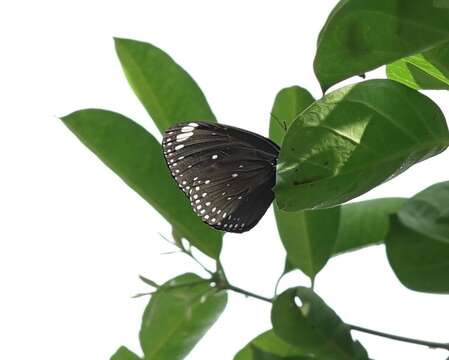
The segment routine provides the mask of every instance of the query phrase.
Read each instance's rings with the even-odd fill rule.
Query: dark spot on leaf
[[[301,184],[299,181],[294,181],[293,184],[295,186],[297,186]]]

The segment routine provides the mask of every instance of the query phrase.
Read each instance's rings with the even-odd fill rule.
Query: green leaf
[[[324,266],[332,254],[335,246],[339,227],[340,215],[340,207],[318,210],[310,210],[295,212],[286,212],[278,209],[275,203],[275,212],[278,229],[282,242],[287,253],[288,261],[295,267],[299,269],[312,279]]]
[[[215,118],[202,91],[188,73],[183,69],[167,54],[160,49],[150,44],[133,40],[116,38],[115,43],[116,50],[125,74],[131,87],[160,130],[162,132],[174,124],[181,122],[197,121],[198,120],[215,122]]]
[[[352,76],[359,75],[378,67],[437,46],[449,40],[449,8],[447,0],[429,1],[395,0],[378,0],[374,1],[358,0],[341,0],[333,10],[327,20],[319,36],[314,64],[315,73],[324,91],[333,85]]]
[[[287,212],[280,210],[274,203],[274,210],[278,229],[283,245],[287,252],[288,263],[301,270],[312,279],[324,266],[332,253],[335,243],[339,220],[339,208],[311,211]],[[269,138],[277,143],[282,144],[285,132],[300,114],[315,101],[311,94],[306,90],[298,86],[282,89],[276,96],[271,115]]]
[[[421,90],[445,90],[449,89],[449,79],[444,78],[440,80],[436,77],[438,69],[424,59],[422,55],[417,55],[399,60],[391,64],[387,65],[386,69],[388,78],[397,81],[414,89]],[[420,67],[416,66],[417,61],[418,61],[427,68],[424,70]]]
[[[434,102],[422,94],[394,81],[388,80],[371,80],[342,88],[327,95],[307,108],[289,128],[280,151],[277,169],[277,181],[274,189],[277,203],[280,209],[290,211],[335,206],[358,196],[401,173],[414,164],[442,152],[449,145],[449,135],[444,115]]]
[[[268,352],[265,352],[261,350],[256,347],[251,347],[252,353],[252,359],[257,360],[307,360],[311,360],[314,358],[310,357],[300,356],[282,357]]]
[[[162,289],[153,295],[144,313],[140,335],[140,341],[146,359],[157,360],[173,360],[184,359],[219,317],[227,304],[227,294],[210,286],[209,282],[194,274],[188,273],[179,276],[164,284]]]
[[[289,289],[277,297],[273,305],[271,316],[273,327],[275,334],[288,343],[299,348],[321,360],[367,360],[368,356],[366,351],[358,341],[354,341],[351,336],[349,327],[343,323],[334,311],[325,304],[323,300],[310,289],[302,287],[298,287]],[[295,302],[300,302],[299,306]]]
[[[214,258],[218,258],[221,248],[222,234],[206,225],[194,214],[189,203],[184,195],[177,187],[170,175],[163,158],[161,147],[157,140],[141,126],[122,115],[105,110],[93,109],[88,109],[75,112],[62,118],[63,121],[76,136],[109,167],[150,204],[168,221],[174,226],[195,246],[206,254]]]
[[[334,254],[338,254],[359,249],[368,246],[383,243],[387,235],[389,228],[389,216],[398,211],[404,203],[405,199],[401,198],[382,198],[352,203],[341,206],[341,213],[339,229],[334,251]]]
[[[294,86],[282,89],[276,96],[272,110],[269,129],[269,138],[279,145],[281,145],[287,129],[291,124],[299,115],[303,111],[315,101],[312,95],[305,89],[298,86]]]
[[[432,90],[449,90],[449,45],[443,45],[423,53],[404,58],[388,65],[386,69],[388,78],[402,83],[415,89]]]
[[[289,261],[288,257],[286,257],[284,267],[283,274],[286,274],[294,270],[296,270],[295,266]]]
[[[140,360],[142,359],[125,347],[121,346],[117,351],[110,359],[111,360]]]
[[[384,243],[389,229],[389,217],[398,211],[407,199],[401,198],[381,198],[347,204],[340,206],[341,210],[337,215],[340,219],[335,246],[332,252],[332,256],[338,255],[344,253],[358,250],[365,247]],[[286,257],[284,273],[285,274],[297,268]],[[284,212],[287,214],[295,214],[298,212]]]
[[[141,275],[139,275],[140,280],[141,280],[146,284],[152,287],[157,289],[158,288],[161,286],[159,285],[154,281]]]
[[[308,360],[312,358],[308,356],[302,350],[285,342],[276,335],[273,330],[269,330],[256,337],[241,350],[237,354],[234,358],[234,360],[248,360],[277,359],[289,359]]]
[[[390,231],[387,236],[386,245],[387,253],[390,264],[402,284],[413,290],[434,293],[449,294],[449,182],[444,182],[430,187],[407,200],[397,215],[391,218]]]

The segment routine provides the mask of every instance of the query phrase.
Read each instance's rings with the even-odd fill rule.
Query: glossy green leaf
[[[219,291],[215,288],[211,287],[208,281],[202,279],[195,274],[187,273],[179,276],[164,284],[162,289],[153,295],[144,313],[140,335],[140,341],[146,359],[157,360],[173,360],[184,359],[219,317],[227,304],[227,294],[223,291]]]
[[[188,73],[183,69],[167,54],[160,49],[150,44],[133,40],[115,38],[115,44],[116,50],[124,71],[129,83],[151,117],[162,132],[175,123],[199,120],[215,122],[215,118],[202,91]]]
[[[389,262],[400,281],[407,287],[414,290],[433,293],[449,294],[449,182],[444,182],[430,187],[407,200],[397,215],[391,218],[390,230],[387,237],[386,245]]]
[[[415,89],[434,90],[449,90],[449,45],[443,45],[435,48],[426,52],[401,59],[387,66],[387,74],[388,78],[402,83]]]
[[[374,1],[358,0],[341,0],[332,11],[320,33],[314,65],[316,75],[324,92],[333,85],[352,76],[359,75],[378,67],[437,46],[449,40],[449,5],[447,0],[427,1],[399,0],[378,0]]]
[[[340,218],[340,207],[318,210],[308,210],[296,212],[288,212],[280,210],[274,204],[276,218],[278,229],[282,242],[287,253],[287,257],[290,264],[304,272],[308,276],[313,279],[316,275],[324,266],[333,253],[338,233]]]
[[[150,204],[194,245],[203,252],[211,257],[218,258],[221,249],[222,233],[206,225],[194,214],[189,203],[184,195],[177,187],[171,177],[163,158],[161,147],[157,140],[141,126],[129,119],[119,114],[108,111],[96,109],[89,109],[75,112],[61,119],[75,135],[109,167]]]
[[[383,243],[387,235],[389,228],[389,216],[397,212],[404,203],[405,199],[401,198],[382,198],[378,199],[356,202],[341,206],[340,225],[334,251],[334,254],[357,250],[367,246]]]
[[[321,360],[367,360],[368,356],[366,351],[358,341],[354,341],[351,336],[349,327],[345,324],[342,321],[334,311],[325,304],[323,300],[310,289],[302,287],[298,287],[289,289],[277,297],[273,305],[271,316],[273,327],[275,334],[288,343],[297,347]]]
[[[290,359],[307,360],[312,358],[305,355],[304,351],[287,343],[281,339],[271,330],[269,330],[256,337],[241,350],[237,354],[234,358],[234,360],[248,360],[279,359]]]
[[[121,346],[117,351],[110,359],[111,360],[142,360],[140,357],[135,354],[125,347]]]
[[[433,65],[426,61],[421,54],[399,60],[387,66],[386,70],[388,79],[397,81],[414,89],[421,90],[421,89],[428,90],[445,90],[449,89],[449,79],[443,78],[440,81],[436,76],[439,71]],[[426,70],[421,69],[423,68],[415,65],[419,61],[420,64],[425,66]]]
[[[290,127],[285,137],[278,161],[276,185],[274,189],[277,203],[280,209],[290,211],[335,206],[358,196],[401,173],[416,163],[442,152],[449,145],[449,135],[444,115],[434,102],[422,94],[394,81],[388,80],[371,80],[342,88],[327,95],[307,108]]]
[[[335,243],[338,229],[339,217],[339,207],[331,208],[332,209],[292,212],[281,211],[274,203],[274,210],[278,229],[283,245],[287,252],[288,263],[301,270],[312,279],[323,267],[332,253]],[[286,131],[302,112],[315,101],[311,94],[306,90],[297,86],[280,90],[275,99],[270,122],[270,139],[281,145]]]

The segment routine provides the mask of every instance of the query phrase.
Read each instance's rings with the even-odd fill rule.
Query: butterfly
[[[177,124],[166,130],[163,136],[162,146],[165,159],[169,169],[175,181],[188,198],[194,211],[207,224],[217,229],[229,232],[240,233],[247,231],[254,227],[264,215],[274,198],[273,188],[275,184],[277,159],[279,152],[279,147],[272,141],[255,133],[235,127],[213,123],[199,121]]]

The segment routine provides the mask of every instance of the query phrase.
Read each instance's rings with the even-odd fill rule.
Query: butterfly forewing
[[[193,209],[206,223],[220,230],[239,233],[251,229],[262,217],[273,200],[274,196],[272,189],[275,182],[275,168],[279,147],[268,139],[248,131],[229,126],[204,122],[191,122],[176,125],[166,131],[164,135],[162,144],[165,158],[172,175],[179,186],[189,199]]]

